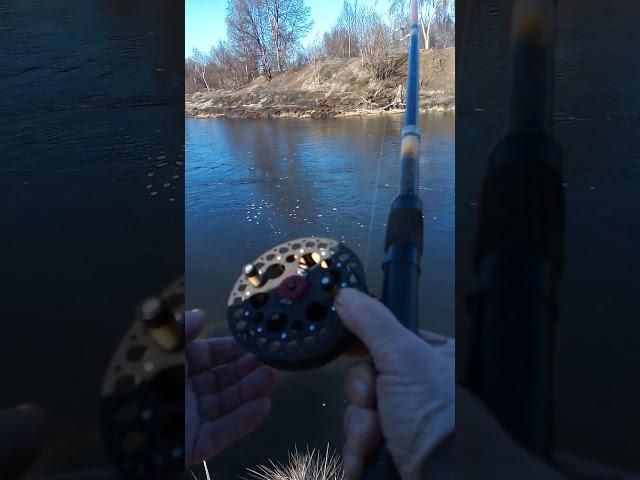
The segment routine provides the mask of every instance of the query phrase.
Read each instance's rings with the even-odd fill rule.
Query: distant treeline
[[[304,48],[302,42],[313,26],[309,9],[304,0],[228,0],[226,18],[227,38],[206,53],[194,48],[185,65],[185,82],[187,94],[201,90],[224,89],[235,89],[261,75],[269,79],[289,68],[311,64],[326,59],[361,57],[363,66],[374,78],[383,79],[396,72],[397,60],[392,53],[406,50],[406,31],[401,31],[409,25],[409,3],[403,0],[389,0],[389,20],[384,19],[371,6],[359,4],[357,0],[345,0],[339,18],[329,31],[315,37]],[[454,47],[455,35],[455,19],[454,0],[418,0],[421,35],[421,49]]]

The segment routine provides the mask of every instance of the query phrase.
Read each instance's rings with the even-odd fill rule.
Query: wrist
[[[454,403],[448,403],[435,412],[430,412],[428,420],[421,422],[423,426],[422,436],[416,456],[416,462],[411,471],[414,472],[411,480],[425,478],[425,472],[434,470],[438,471],[442,470],[446,470],[449,465],[449,470],[453,473],[453,440],[455,428],[455,407]],[[429,475],[429,478],[442,478],[438,476]]]
[[[439,443],[428,457],[423,460],[423,464],[420,471],[421,472],[420,479],[425,480],[435,479],[442,480],[455,478],[455,432],[453,432],[440,443]]]

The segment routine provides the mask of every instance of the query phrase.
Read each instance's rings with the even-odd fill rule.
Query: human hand
[[[419,478],[425,460],[438,444],[454,432],[455,418],[455,344],[453,340],[428,332],[421,338],[403,327],[389,310],[382,303],[354,289],[341,289],[335,301],[338,314],[344,325],[360,339],[371,356],[375,368],[369,363],[357,364],[348,371],[345,383],[347,397],[351,403],[345,413],[343,424],[347,439],[343,451],[343,463],[346,480],[358,479],[362,471],[364,458],[375,451],[383,437],[402,479],[411,480]]]
[[[186,361],[185,386],[185,435],[186,461],[188,465],[213,457],[231,444],[252,431],[263,422],[270,410],[270,401],[268,397],[273,388],[276,373],[269,367],[265,366],[253,355],[242,350],[235,340],[229,337],[195,340],[203,329],[204,311],[194,310],[185,314]]]
[[[20,478],[25,474],[37,459],[44,446],[46,438],[46,420],[44,410],[40,407],[33,404],[23,404],[14,409],[6,409],[0,410],[0,450],[0,478],[8,480]]]

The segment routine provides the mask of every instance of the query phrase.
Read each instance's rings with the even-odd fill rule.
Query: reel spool
[[[126,479],[139,478],[167,479],[184,472],[184,318],[185,284],[184,279],[179,279],[157,296],[146,299],[139,305],[137,318],[120,343],[108,366],[102,385],[101,421],[106,451],[121,477]]]
[[[244,349],[254,354],[263,362],[275,368],[292,371],[314,368],[328,363],[346,351],[355,338],[344,326],[335,312],[334,299],[338,289],[346,287],[355,288],[367,292],[363,266],[357,256],[344,244],[330,238],[298,238],[281,244],[269,250],[244,267],[243,272],[232,289],[227,304],[227,319],[232,334]]]

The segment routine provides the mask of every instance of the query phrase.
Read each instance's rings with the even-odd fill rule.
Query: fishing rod
[[[481,198],[475,244],[474,269],[478,280],[468,301],[472,330],[468,387],[489,409],[512,437],[527,450],[551,464],[553,454],[553,421],[554,333],[558,318],[557,289],[563,270],[564,248],[564,194],[562,184],[562,153],[553,136],[552,120],[553,100],[555,2],[551,0],[518,0],[514,6],[512,28],[511,88],[504,135],[491,152]]]
[[[421,259],[423,248],[423,222],[422,203],[418,195],[420,132],[418,122],[419,98],[419,39],[417,5],[416,0],[411,1],[411,23],[409,41],[408,62],[404,125],[401,136],[401,165],[399,187],[399,193],[392,202],[387,227],[385,242],[385,251],[386,257],[383,264],[384,275],[382,301],[395,315],[405,327],[415,332],[418,330],[418,291]]]
[[[410,26],[404,125],[401,136],[401,164],[398,194],[392,202],[388,219],[385,243],[385,257],[383,265],[383,284],[382,301],[396,317],[404,327],[415,333],[418,333],[419,303],[419,282],[421,259],[423,251],[423,221],[422,202],[419,196],[419,164],[420,132],[418,123],[419,101],[419,38],[417,4],[416,0],[411,1],[411,22]],[[365,461],[362,478],[366,480],[387,479],[399,479],[399,474],[385,445]]]

